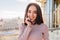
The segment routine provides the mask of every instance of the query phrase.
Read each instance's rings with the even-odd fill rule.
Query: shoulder
[[[48,26],[46,24],[42,23],[41,25],[40,23],[40,27],[45,30],[46,29],[48,29]]]
[[[19,25],[19,29],[20,27],[21,29],[24,28],[25,28],[25,27],[24,23],[20,23]]]
[[[48,26],[47,25],[42,23],[40,26],[41,27],[41,31],[44,33],[48,32]]]

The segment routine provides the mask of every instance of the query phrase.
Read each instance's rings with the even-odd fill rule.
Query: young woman
[[[21,24],[19,28],[20,30],[19,40],[49,40],[48,35],[48,27],[44,24],[42,16],[42,12],[40,6],[38,4],[34,3],[31,3],[27,6],[25,15],[24,19],[24,23]]]

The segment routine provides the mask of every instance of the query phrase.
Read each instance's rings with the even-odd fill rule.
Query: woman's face
[[[31,5],[28,10],[27,14],[28,16],[31,20],[31,21],[35,21],[35,20],[37,16],[37,8],[33,5]]]

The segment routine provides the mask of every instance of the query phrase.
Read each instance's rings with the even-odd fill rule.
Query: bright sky
[[[17,17],[24,18],[25,10],[27,5],[31,2],[37,2],[34,0],[0,0],[0,19],[3,18],[13,18]],[[47,8],[46,9],[47,13],[49,13],[49,9],[48,11],[49,7],[49,2],[51,1],[47,2]],[[51,3],[50,2],[50,4],[51,4]]]
[[[26,7],[29,2],[34,2],[36,0],[0,0],[0,18],[13,18],[17,17],[24,18],[25,10]]]

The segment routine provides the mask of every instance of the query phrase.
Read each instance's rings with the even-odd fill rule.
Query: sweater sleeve
[[[48,27],[45,25],[43,29],[43,34],[42,32],[43,38],[43,40],[49,40],[49,38]]]
[[[24,29],[25,28],[21,28],[24,26],[21,26],[20,31],[21,29],[20,37],[19,35],[19,40],[27,40],[28,38],[28,36],[32,28],[31,27],[27,27]]]

